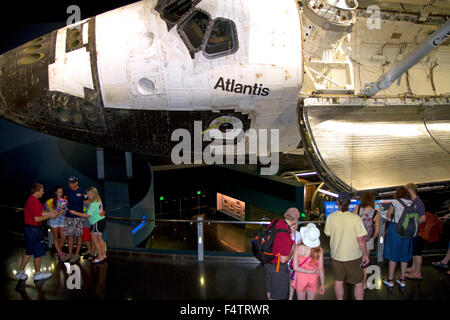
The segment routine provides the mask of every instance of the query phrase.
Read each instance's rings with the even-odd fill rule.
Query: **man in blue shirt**
[[[86,193],[84,189],[79,186],[79,179],[72,175],[68,180],[68,189],[65,191],[68,199],[68,211],[65,216],[64,223],[64,233],[68,239],[68,248],[69,252],[64,261],[70,261],[71,264],[78,262],[80,258],[79,254],[81,248],[84,222],[84,218],[89,216],[83,212],[84,201],[86,197]],[[75,255],[73,252],[74,237],[77,237],[77,245]]]

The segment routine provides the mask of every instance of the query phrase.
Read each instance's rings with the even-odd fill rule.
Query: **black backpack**
[[[396,199],[404,208],[401,216],[399,220],[396,225],[396,230],[398,234],[402,237],[407,238],[414,238],[417,234],[419,225],[418,222],[419,216],[418,211],[415,205],[411,203],[411,206],[407,206],[401,199]]]
[[[273,246],[277,233],[290,233],[285,229],[275,229],[276,224],[281,219],[278,219],[273,221],[269,227],[263,231],[257,234],[255,238],[251,242],[253,255],[262,263],[268,263],[274,259],[273,252]]]

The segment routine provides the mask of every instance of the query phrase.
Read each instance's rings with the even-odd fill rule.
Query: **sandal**
[[[396,279],[397,285],[398,283],[401,288],[405,288],[406,286],[406,284],[405,279],[404,279],[398,278],[400,279]]]
[[[423,278],[422,277],[418,277],[410,273],[406,273],[405,276],[407,279],[416,280],[423,280]]]
[[[92,254],[91,253],[87,253],[83,255],[83,259],[86,259],[84,260],[88,259],[90,259],[88,258],[92,256]]]
[[[96,259],[92,261],[92,263],[97,264],[103,264],[104,263],[104,259],[100,260]]]
[[[97,256],[91,255],[86,259],[90,261],[91,261],[97,258]]]
[[[431,264],[435,267],[443,269],[447,269],[448,267],[448,265],[443,263],[444,262],[440,261],[438,262],[434,262]]]
[[[384,277],[383,280],[383,284],[384,284],[390,288],[392,288],[394,286],[393,279],[389,279],[386,277]]]

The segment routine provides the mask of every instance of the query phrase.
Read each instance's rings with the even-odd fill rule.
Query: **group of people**
[[[297,232],[299,212],[296,208],[291,208],[286,211],[282,220],[273,220],[268,229],[272,226],[278,231],[285,230],[276,234],[272,249],[273,260],[264,264],[268,299],[293,299],[295,292],[299,300],[314,299],[318,290],[321,295],[325,293],[324,280],[323,251],[320,245],[320,230],[311,222]],[[376,209],[374,196],[368,192],[362,193],[360,204],[354,208],[353,212],[349,211],[352,196],[348,193],[343,192],[338,195],[337,202],[339,210],[330,214],[326,220],[324,233],[330,240],[331,273],[334,280],[334,289],[337,300],[342,300],[344,296],[344,283],[348,283],[354,286],[354,297],[358,300],[364,299],[364,293],[366,288],[367,268],[370,261],[369,256],[380,231],[380,212]],[[396,226],[406,206],[414,208],[418,213],[418,224],[424,223],[426,218],[424,204],[417,194],[417,185],[410,183],[397,190],[387,212],[387,218],[391,221],[386,236],[384,256],[389,262],[389,269],[388,276],[384,278],[383,283],[390,287],[394,286],[394,274],[397,263],[401,263],[401,270],[400,277],[395,281],[403,289],[406,285],[405,278],[421,279],[422,252],[424,245],[424,241],[418,234],[413,238],[406,238],[399,235]],[[450,253],[443,261],[435,263],[447,266],[450,257]],[[413,261],[411,268],[407,269],[407,263]]]
[[[95,264],[104,263],[107,257],[103,235],[106,226],[105,213],[98,190],[92,186],[86,190],[79,186],[79,179],[73,176],[67,180],[68,188],[56,187],[53,196],[42,205],[40,201],[44,194],[44,185],[35,182],[30,189],[30,195],[24,207],[24,222],[25,250],[16,279],[27,280],[25,268],[31,257],[34,256],[35,273],[34,280],[42,280],[51,277],[50,273],[40,272],[41,258],[46,254],[46,246],[41,222],[47,220],[52,232],[54,247],[60,261],[73,264],[79,261],[82,242],[86,244],[88,251],[84,258],[90,260]],[[273,259],[264,265],[268,299],[293,299],[295,293],[299,300],[314,300],[318,291],[322,296],[325,291],[324,253],[320,241],[320,231],[313,222],[297,230],[300,214],[297,208],[289,208],[284,215],[284,219],[276,219],[267,227],[275,230],[272,249]],[[324,233],[330,240],[331,273],[334,280],[334,289],[337,300],[342,300],[344,296],[344,282],[353,285],[355,299],[362,300],[364,295],[370,251],[374,249],[374,243],[380,231],[380,213],[376,210],[374,196],[366,191],[361,196],[361,203],[350,213],[351,194],[343,192],[338,195],[337,202],[339,210],[330,214],[326,220]],[[418,214],[418,224],[426,222],[425,206],[417,194],[418,190],[415,184],[411,183],[397,189],[386,215],[390,222],[386,235],[384,250],[384,256],[389,262],[389,272],[382,282],[389,287],[394,287],[394,274],[397,264],[400,264],[400,275],[395,281],[403,289],[406,285],[406,279],[421,279],[422,252],[425,242],[418,233],[412,238],[401,236],[396,227],[406,207],[413,207]],[[447,268],[450,257],[450,240],[446,258],[432,265]],[[67,239],[68,245],[68,254],[62,251]],[[413,262],[411,267],[407,269],[409,261]],[[77,245],[74,249],[74,239]]]
[[[46,219],[51,229],[54,247],[61,262],[77,263],[80,259],[80,252],[83,241],[88,250],[84,258],[90,260],[96,264],[103,264],[106,259],[106,250],[103,235],[106,226],[105,213],[98,190],[93,185],[86,190],[79,186],[79,179],[72,175],[67,181],[67,189],[60,186],[55,187],[53,195],[42,205],[40,201],[44,194],[44,185],[35,182],[30,189],[30,195],[26,202],[24,209],[24,223],[25,251],[16,278],[25,281],[28,277],[24,270],[33,255],[35,269],[34,280],[43,280],[52,277],[50,273],[41,272],[41,259],[46,253],[46,248],[42,223]],[[68,253],[62,251],[67,239]],[[76,238],[76,248],[73,247]]]
[[[394,286],[394,274],[397,264],[400,263],[400,276],[395,280],[398,285],[403,288],[406,286],[406,278],[422,280],[421,270],[422,260],[422,252],[425,242],[418,233],[414,238],[402,237],[397,231],[396,225],[400,220],[404,207],[415,207],[418,214],[418,223],[421,224],[426,221],[426,215],[424,203],[417,195],[418,190],[415,184],[410,183],[403,187],[398,188],[394,196],[394,200],[386,215],[391,222],[387,231],[383,257],[389,261],[389,268],[388,277],[383,278],[383,283],[390,288]],[[407,271],[407,264],[412,260],[413,262],[411,268]]]

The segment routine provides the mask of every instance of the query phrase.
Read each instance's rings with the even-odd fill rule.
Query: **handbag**
[[[428,212],[426,212],[426,221],[420,225],[418,235],[427,242],[430,243],[435,242],[439,240],[439,236],[441,232],[443,223],[442,222],[437,216]]]

